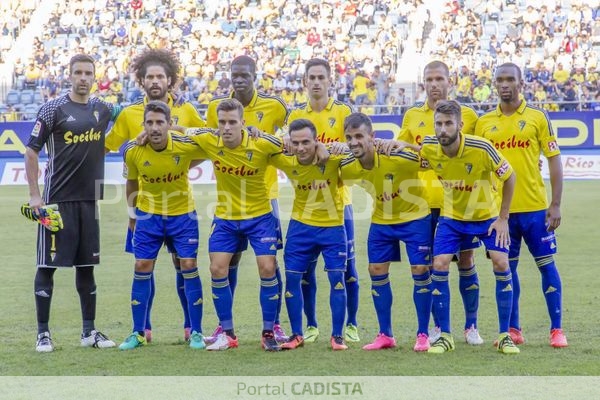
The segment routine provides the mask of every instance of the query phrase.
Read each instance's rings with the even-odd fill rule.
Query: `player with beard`
[[[149,101],[159,100],[167,104],[171,110],[172,124],[184,127],[204,127],[205,123],[191,103],[175,98],[172,93],[178,83],[181,64],[173,53],[165,49],[147,49],[138,55],[133,61],[131,67],[135,74],[137,82],[145,90],[145,98],[125,108],[118,117],[106,138],[105,144],[107,151],[118,151],[121,146],[128,141],[136,138],[143,130],[143,117],[145,107]],[[187,302],[184,289],[184,281],[176,253],[170,248],[174,267],[176,271],[176,287],[184,315],[184,338],[188,340],[191,330],[189,316],[187,310]],[[152,340],[151,311],[155,292],[154,275],[151,274],[151,291],[146,321],[145,338],[148,343]],[[127,252],[133,253],[132,244],[132,231],[128,229],[125,248]],[[130,209],[130,225],[132,225],[131,219],[136,216]]]

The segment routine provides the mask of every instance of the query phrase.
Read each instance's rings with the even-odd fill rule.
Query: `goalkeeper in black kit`
[[[90,90],[94,81],[95,70],[94,59],[80,53],[70,60],[70,79],[72,86],[71,92],[43,105],[39,112],[25,152],[25,165],[29,188],[30,200],[21,207],[21,213],[29,219],[39,222],[37,242],[37,271],[34,283],[34,289],[38,326],[36,352],[52,352],[54,348],[49,328],[50,307],[53,291],[53,276],[58,267],[75,267],[76,287],[80,300],[83,324],[80,344],[84,347],[108,348],[116,344],[96,329],[94,323],[96,311],[96,286],[94,276],[94,266],[99,264],[100,239],[97,201],[101,199],[104,174],[104,137],[109,123],[118,113],[118,109],[112,105],[90,97]],[[38,184],[39,152],[45,146],[49,156],[45,173],[43,195]]]

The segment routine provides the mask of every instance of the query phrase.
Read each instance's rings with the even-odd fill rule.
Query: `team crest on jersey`
[[[419,125],[417,126],[420,127],[418,128],[425,127],[425,125],[424,121],[421,121]]]
[[[264,113],[261,111],[257,111],[256,114],[257,120],[258,118],[259,123],[262,122],[263,116],[264,118]]]
[[[97,122],[99,122],[99,111],[94,111],[93,114]]]
[[[465,169],[469,175],[471,173],[473,165],[470,163],[466,163],[465,165]]]
[[[247,159],[250,161],[252,161],[253,155],[253,151],[247,151],[246,154]]]
[[[31,133],[31,136],[36,137],[38,137],[42,127],[41,121],[37,121],[34,126]]]
[[[332,127],[335,125],[336,121],[336,119],[334,118],[329,118],[328,123],[329,121],[329,126]]]
[[[387,174],[383,177],[387,180],[393,181],[394,176],[392,175],[394,174],[389,173]]]
[[[172,157],[174,162],[175,162],[176,165],[179,165],[180,160],[180,156],[178,155]]]
[[[324,164],[323,166],[319,166],[319,171],[320,169],[321,174],[324,174],[325,168]]]
[[[519,120],[518,122],[520,131],[522,131],[524,128],[526,124],[526,121],[522,120]]]

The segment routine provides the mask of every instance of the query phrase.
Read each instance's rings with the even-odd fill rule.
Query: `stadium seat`
[[[24,119],[27,120],[33,120],[36,118],[39,107],[38,105],[34,104],[27,104],[22,111],[24,115]]]
[[[483,35],[489,37],[493,35],[498,35],[498,23],[494,21],[487,21],[484,26]]]
[[[5,104],[0,104],[0,114],[2,114],[8,112],[9,107]]]
[[[34,103],[34,91],[30,89],[26,89],[21,91],[20,102],[26,105]]]
[[[34,92],[34,103],[39,105],[45,102],[45,100],[44,96],[39,89]]]
[[[13,106],[20,103],[20,94],[18,91],[12,90],[8,92],[6,98],[6,103],[9,105]]]

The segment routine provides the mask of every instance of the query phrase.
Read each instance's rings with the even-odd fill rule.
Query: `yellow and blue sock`
[[[181,272],[184,282],[184,288],[187,301],[187,313],[189,316],[191,330],[200,333],[202,332],[203,302],[203,298],[202,287],[197,268],[193,268]]]
[[[154,297],[155,295],[155,281],[154,274],[153,271],[150,279],[151,285],[146,314],[146,318],[145,329],[150,330],[152,329],[151,318],[152,309]]]
[[[432,281],[432,301],[434,312],[438,319],[439,326],[442,332],[451,333],[450,322],[450,295],[448,279],[449,271],[439,271],[433,270],[431,275]]]
[[[520,292],[520,282],[517,270],[519,259],[515,258],[516,259],[510,259],[509,262],[512,278],[513,297],[511,314],[509,326],[516,329],[520,330],[519,304]]]
[[[213,300],[218,319],[224,331],[233,330],[232,305],[232,295],[229,284],[228,277],[223,278],[212,278],[211,283]]]
[[[393,296],[389,278],[389,274],[384,274],[380,275],[371,275],[371,293],[376,313],[380,328],[379,332],[393,338],[391,318],[391,311],[393,300]]]
[[[280,323],[280,314],[282,306],[283,300],[283,282],[279,265],[276,265],[276,276],[278,284],[278,291],[279,297],[278,299],[276,313],[274,321],[275,325]]]
[[[185,287],[184,278],[181,270],[177,268],[176,271],[176,287],[178,296],[182,309],[184,317],[184,328],[190,328],[191,326],[188,303]]]
[[[510,317],[513,301],[512,279],[510,270],[503,272],[493,271],[496,279],[496,290],[495,288],[499,325],[499,333],[508,332]]]
[[[465,330],[473,326],[477,327],[477,318],[479,303],[479,293],[480,291],[477,271],[475,265],[474,265],[467,269],[459,269],[459,289],[463,302],[465,314]]]
[[[354,258],[347,260],[345,276],[347,301],[347,315],[346,324],[352,324],[357,327],[357,315],[359,304],[359,287],[358,274],[356,268],[356,263]]]
[[[327,271],[327,274],[330,285],[330,305],[332,316],[332,336],[342,336],[344,325],[347,303],[347,289],[344,284],[344,273],[341,271]]]
[[[306,272],[303,275],[301,283],[304,303],[303,309],[307,319],[307,326],[311,326],[318,327],[316,315],[316,296],[317,288],[316,269],[317,261],[316,259],[309,264]]]
[[[234,297],[236,288],[237,287],[238,273],[238,265],[230,265],[229,267],[228,274],[229,284],[232,297]]]
[[[414,282],[413,291],[413,299],[415,306],[417,316],[418,324],[417,334],[428,334],[428,327],[430,316],[430,312],[432,305],[432,294],[431,296],[432,288],[432,281],[428,270],[425,274],[411,274]]]
[[[133,330],[143,335],[146,324],[145,323],[147,312],[149,298],[150,296],[152,272],[134,272],[131,295],[131,305],[133,321]]]
[[[263,330],[273,331],[275,317],[277,310],[277,305],[279,298],[278,280],[276,275],[269,278],[260,278],[260,302],[262,311],[263,325]]]
[[[301,335],[303,331],[302,323],[303,297],[301,283],[303,274],[294,272],[286,271],[286,286],[285,299],[292,332],[292,334],[296,334]]]
[[[542,290],[544,294],[548,311],[551,321],[551,329],[560,329],[562,326],[562,285],[559,273],[554,261],[553,256],[547,256],[545,257],[540,257],[535,259],[542,276]]]

